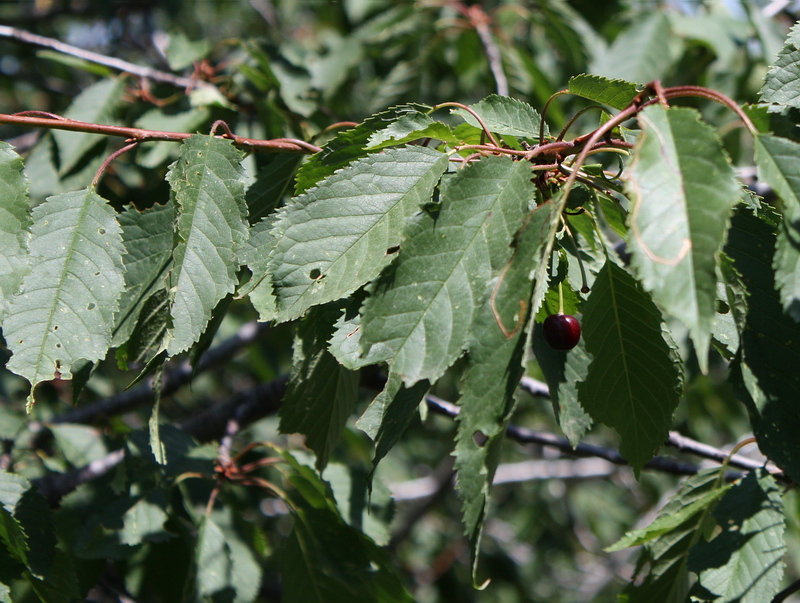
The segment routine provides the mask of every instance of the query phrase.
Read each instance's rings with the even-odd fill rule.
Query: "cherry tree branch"
[[[58,40],[34,34],[21,29],[5,25],[0,25],[0,36],[16,40],[23,43],[49,49],[93,63],[105,66],[120,72],[186,89],[198,87],[208,87],[215,88],[212,84],[199,80],[185,77],[151,68],[138,65],[119,59],[107,56],[64,43]]]
[[[98,134],[125,138],[129,143],[137,143],[155,141],[167,141],[178,142],[190,138],[193,134],[189,133],[149,130],[139,128],[83,122],[62,117],[38,112],[24,112],[16,114],[0,114],[0,124],[13,124],[44,128],[81,132],[91,134]],[[284,151],[308,153],[315,153],[322,151],[320,147],[298,139],[284,138],[264,140],[241,137],[227,130],[220,138],[230,139],[237,146],[246,150],[259,151]]]

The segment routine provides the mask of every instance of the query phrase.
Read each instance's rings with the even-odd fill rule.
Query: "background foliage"
[[[0,601],[44,600],[397,601],[779,601],[790,595],[799,576],[796,479],[798,266],[797,33],[790,7],[766,2],[498,2],[354,0],[318,1],[0,4],[0,104],[5,112],[39,111],[87,122],[196,134],[185,141],[146,141],[104,165],[121,142],[107,135],[3,125],[0,299],[5,370],[0,371]],[[567,176],[518,158],[541,142],[572,141],[634,105],[644,84],[659,79],[673,107],[656,102],[609,131],[617,152],[589,157],[580,182],[564,197]],[[539,322],[559,308],[559,290],[566,310],[582,318],[584,340],[566,355],[543,345]],[[294,144],[261,153],[206,134],[221,119],[241,138],[307,140],[323,149]],[[49,43],[32,44],[22,30],[159,71],[146,76]],[[669,96],[681,86],[705,86],[743,105],[743,115],[709,98]],[[490,142],[477,114],[504,149],[461,169],[451,160]],[[752,434],[782,474],[750,445],[721,467],[726,452]],[[575,242],[560,228],[561,202]],[[429,137],[442,146],[408,144]]]

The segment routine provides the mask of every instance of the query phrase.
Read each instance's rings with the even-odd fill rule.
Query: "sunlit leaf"
[[[28,230],[31,223],[27,181],[23,171],[23,162],[21,157],[15,153],[12,146],[2,142],[0,146],[0,248],[3,252],[0,256],[0,325],[13,294],[17,292],[28,269],[26,260],[29,234]]]
[[[628,106],[639,91],[637,85],[631,82],[620,79],[610,79],[597,75],[581,74],[571,78],[568,83],[568,89],[570,93],[586,98],[595,102],[607,105],[615,109],[620,110]]]

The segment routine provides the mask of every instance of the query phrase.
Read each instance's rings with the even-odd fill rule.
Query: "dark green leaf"
[[[673,415],[680,399],[681,375],[675,352],[666,342],[662,333],[661,315],[650,298],[627,272],[608,260],[594,283],[591,293],[584,307],[583,332],[587,352],[593,357],[586,380],[578,386],[579,400],[593,420],[613,427],[621,436],[620,452],[638,472],[666,439]]]

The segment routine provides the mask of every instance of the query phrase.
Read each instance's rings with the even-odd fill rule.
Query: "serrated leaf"
[[[83,90],[73,101],[64,114],[65,118],[92,123],[113,124],[115,112],[125,86],[125,78],[104,78]],[[63,176],[75,169],[87,153],[106,138],[82,132],[72,132],[53,129],[52,134],[58,148],[59,166],[59,174]]]
[[[762,452],[795,479],[800,479],[800,450],[793,444],[800,439],[800,419],[797,403],[800,398],[800,373],[796,369],[800,353],[800,325],[782,311],[779,295],[775,288],[774,275],[772,268],[777,226],[767,215],[756,216],[743,209],[733,216],[726,252],[734,261],[734,266],[748,292],[746,325],[741,340],[741,364],[734,364],[732,380],[745,386],[741,396],[747,405],[752,426]]]
[[[497,134],[528,138],[536,138],[540,136],[541,116],[533,107],[523,101],[508,97],[493,94],[470,106],[482,119],[490,131]],[[481,124],[471,113],[461,109],[451,111],[462,118],[473,127],[482,128]]]
[[[657,601],[667,603],[686,603],[689,586],[688,564],[691,547],[699,541],[710,509],[709,505],[696,505],[696,501],[705,500],[712,506],[717,498],[712,493],[720,489],[719,467],[701,471],[686,480],[675,495],[658,514],[654,524],[670,523],[669,516],[680,515],[685,521],[670,526],[666,531],[658,530],[658,537],[646,543],[633,580],[624,590],[621,599],[629,603],[650,603]],[[645,567],[649,572],[643,576],[639,575]],[[692,513],[686,513],[683,509],[691,509]],[[633,540],[628,535],[622,540]],[[611,550],[622,548],[615,545]]]
[[[34,209],[29,261],[31,270],[24,280],[19,294],[14,297],[4,325],[5,336],[13,355],[7,366],[12,371],[27,378],[34,388],[39,382],[59,377],[71,379],[71,367],[77,360],[96,361],[104,357],[111,341],[114,314],[124,286],[122,256],[124,252],[120,230],[114,210],[91,189],[52,196]],[[33,388],[28,401],[33,400]]]
[[[126,252],[122,260],[126,270],[125,275],[126,288],[119,300],[119,311],[116,316],[116,323],[111,346],[118,347],[127,341],[133,333],[143,309],[150,298],[156,291],[166,288],[166,276],[171,263],[174,232],[175,208],[173,202],[162,205],[155,205],[142,213],[133,208],[119,214],[118,220],[122,230],[122,239]]]
[[[405,147],[361,159],[328,178],[318,187],[295,199],[281,211],[275,223],[273,236],[275,243],[270,265],[281,320],[293,319],[303,314],[309,307],[340,299],[377,276],[383,268],[396,258],[405,222],[420,206],[430,201],[433,190],[448,165],[448,157],[440,152],[422,147]]]
[[[382,130],[374,133],[369,140],[369,149],[374,150],[408,143],[425,138],[430,138],[454,145],[462,142],[455,135],[450,127],[440,122],[434,120],[426,114],[422,113],[405,115]]]
[[[314,155],[299,169],[296,177],[295,194],[299,195],[316,185],[325,178],[359,158],[366,156],[369,152],[365,150],[372,135],[388,126],[403,116],[423,113],[430,110],[428,106],[411,104],[394,107],[372,116],[354,128],[340,133],[323,147],[321,152]]]
[[[604,52],[597,53],[590,67],[590,72],[611,79],[622,79],[630,82],[645,83],[665,77],[677,56],[676,50],[679,43],[672,35],[669,19],[663,11],[654,11],[642,19],[625,29]]]
[[[662,335],[661,314],[650,298],[627,272],[608,260],[595,281],[591,293],[584,306],[583,333],[587,351],[593,358],[585,381],[579,385],[579,400],[592,419],[613,427],[621,436],[620,452],[633,466],[637,473],[667,438],[672,416],[680,400],[681,375],[678,361]]]
[[[595,102],[607,105],[615,109],[620,110],[628,106],[640,90],[636,84],[622,79],[611,79],[597,75],[581,74],[571,78],[568,83],[569,92]]]
[[[701,542],[692,549],[689,561],[689,569],[700,576],[697,591],[702,600],[711,600],[720,602],[755,603],[771,600],[778,592],[783,574],[786,546],[783,536],[785,521],[784,509],[780,491],[774,479],[765,469],[758,469],[749,473],[729,490],[712,514],[723,531],[709,542]]]
[[[778,285],[784,310],[797,321],[800,321],[800,170],[797,165],[800,158],[800,144],[790,140],[769,135],[758,135],[755,140],[755,160],[758,171],[758,179],[772,187],[784,203],[784,218],[778,234],[775,256],[773,262],[776,284]]]
[[[349,301],[348,306],[334,325],[334,331],[329,343],[329,350],[340,364],[351,370],[356,370],[363,367],[391,360],[393,353],[390,347],[379,345],[371,346],[366,354],[362,354],[362,347],[361,340],[362,330],[361,326],[362,318],[358,311],[363,301],[363,295],[356,295]]]
[[[764,84],[759,93],[761,102],[768,103],[775,105],[775,110],[780,111],[784,107],[800,108],[800,24],[795,24],[790,31],[786,39],[784,46],[779,53],[777,58],[766,75]]]
[[[498,463],[506,428],[515,404],[515,394],[524,371],[522,363],[526,338],[524,326],[528,319],[535,260],[546,241],[553,203],[535,208],[515,238],[513,249],[509,242],[505,256],[510,256],[507,266],[495,268],[494,291],[485,300],[476,317],[469,345],[468,361],[463,381],[455,451],[458,489],[463,505],[463,521],[470,544],[473,583],[477,585],[477,565],[483,525],[487,511],[491,486]]]
[[[198,340],[205,329],[215,307],[225,296],[233,292],[237,282],[237,253],[247,240],[246,206],[244,195],[244,172],[241,166],[242,153],[235,148],[230,141],[209,136],[195,135],[183,142],[179,159],[172,165],[167,177],[178,211],[176,230],[177,241],[173,253],[173,266],[170,276],[173,324],[169,334],[168,353],[173,355],[185,350]]]
[[[391,564],[388,555],[361,531],[348,525],[341,518],[329,487],[310,468],[301,466],[289,453],[284,452],[283,456],[289,466],[284,470],[295,489],[290,492],[289,506],[295,519],[292,532],[286,540],[280,554],[282,593],[286,600],[308,603],[409,603],[413,600],[403,587]]]
[[[338,441],[357,400],[358,373],[344,368],[327,350],[326,341],[329,335],[330,324],[326,322],[327,312],[325,308],[321,308],[305,319],[296,337],[292,371],[279,414],[280,418],[279,428],[282,433],[300,433],[306,435],[306,445],[314,451],[317,457],[317,466],[321,471],[327,463],[334,446]]]
[[[232,570],[229,549],[226,543],[226,536],[218,525],[210,517],[204,516],[199,529],[195,555],[197,568],[196,575],[196,586],[198,594],[202,596],[208,596],[224,590],[230,587]]]
[[[660,104],[644,109],[638,117],[643,130],[635,148],[628,185],[629,195],[634,205],[630,213],[632,263],[643,285],[667,314],[676,317],[688,327],[702,371],[708,371],[708,350],[716,305],[716,268],[729,221],[730,212],[741,196],[740,188],[715,130],[699,121],[699,115],[695,110],[676,107],[665,110]]]
[[[0,248],[3,252],[0,256],[0,323],[1,325],[13,294],[17,292],[28,269],[26,260],[27,256],[29,229],[31,222],[27,179],[22,171],[24,166],[22,159],[8,143],[0,142]]]
[[[431,386],[430,382],[423,380],[408,388],[403,385],[400,376],[395,373],[389,373],[385,387],[370,404],[356,423],[356,427],[365,432],[375,444],[375,451],[372,463],[374,471],[380,461],[401,438],[412,419],[417,415],[419,406]]]
[[[425,213],[407,227],[407,238],[400,251],[399,258],[378,280],[375,290],[362,309],[362,343],[366,354],[373,345],[386,346],[394,352],[391,369],[400,374],[407,388],[423,378],[434,382],[460,356],[465,348],[474,316],[488,294],[487,284],[491,278],[493,268],[504,265],[510,253],[509,243],[527,211],[528,202],[534,195],[527,165],[502,158],[485,158],[476,165],[461,170],[443,187],[441,208],[436,219]]]

